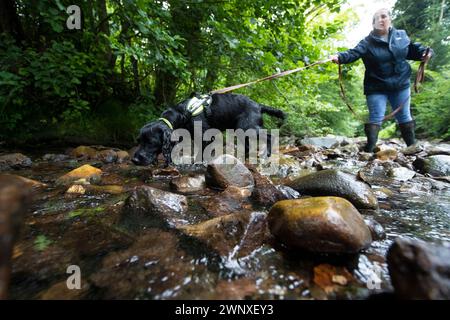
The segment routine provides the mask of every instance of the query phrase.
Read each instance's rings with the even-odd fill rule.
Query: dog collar
[[[164,122],[172,131],[173,129],[173,127],[169,120],[168,120],[165,118],[160,118],[157,120],[160,120]]]

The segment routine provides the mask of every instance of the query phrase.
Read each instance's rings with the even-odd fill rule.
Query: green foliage
[[[67,30],[66,25],[67,14],[65,10],[72,2],[68,0],[47,1],[43,0],[30,1],[18,0],[15,8],[18,24],[16,30],[0,33],[0,139],[20,140],[44,137],[79,137],[106,143],[133,142],[142,124],[158,117],[164,107],[183,99],[193,91],[205,93],[214,89],[245,82],[284,70],[295,68],[325,58],[331,53],[346,49],[334,47],[335,40],[343,37],[342,32],[355,18],[350,9],[341,13],[342,0],[313,1],[309,0],[195,1],[170,0],[166,1],[143,0],[133,1],[99,0],[78,2],[83,14],[82,30]],[[329,63],[303,72],[236,91],[264,104],[284,109],[290,116],[281,130],[284,134],[307,135],[320,135],[330,133],[345,135],[362,134],[362,125],[349,111],[339,96],[336,65]],[[437,53],[434,65],[444,70],[447,62],[448,42],[442,41],[448,33],[448,7],[444,8],[442,19],[436,20],[437,1],[423,1],[424,9],[423,20],[414,20],[416,9],[406,5],[407,0],[398,0],[396,5],[397,23],[412,27],[408,31],[419,40],[429,38]],[[446,90],[445,76],[438,74],[434,77],[437,85],[431,88],[430,99],[417,100],[418,126],[424,135],[447,135],[444,124],[437,120],[436,125],[426,126],[420,122],[436,116],[437,111],[445,113],[437,96],[446,101],[439,90]],[[345,85],[348,97],[360,118],[367,114],[362,88],[363,66],[360,62],[344,66]],[[279,123],[276,119],[264,117],[268,127],[278,127]]]
[[[95,208],[83,208],[74,210],[69,213],[68,216],[69,219],[79,217],[93,217],[100,213],[101,213],[106,209],[102,207],[97,207]]]
[[[442,138],[447,140],[450,139],[450,130],[449,126],[450,120],[450,110],[449,106],[450,96],[450,69],[446,69],[442,73],[428,72],[432,79],[427,79],[424,86],[421,88],[421,92],[413,98],[413,108],[416,114],[416,118],[418,133],[425,137],[429,136]]]
[[[47,247],[53,243],[53,241],[49,239],[44,235],[41,235],[37,236],[34,242],[34,247],[39,251],[43,251],[47,249]]]

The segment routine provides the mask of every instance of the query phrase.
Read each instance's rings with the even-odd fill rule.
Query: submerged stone
[[[136,188],[126,200],[121,214],[120,223],[125,225],[133,230],[141,229],[145,227],[174,227],[187,223],[186,214],[188,207],[187,197],[147,186],[141,186]]]
[[[241,257],[247,255],[254,250],[262,245],[267,238],[268,232],[266,218],[266,213],[262,212],[249,212],[232,214],[219,217],[194,225],[185,226],[180,229],[188,235],[199,239],[205,243],[212,249],[222,256],[229,256],[230,254],[234,257]]]

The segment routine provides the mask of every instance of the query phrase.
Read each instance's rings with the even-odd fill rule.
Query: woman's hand
[[[426,51],[422,56],[422,61],[427,63],[431,58],[432,57],[432,53],[430,49],[430,52],[428,52],[428,55]]]
[[[338,55],[332,55],[328,57],[330,58],[328,59],[331,59],[331,61],[337,64],[339,64],[339,59]]]

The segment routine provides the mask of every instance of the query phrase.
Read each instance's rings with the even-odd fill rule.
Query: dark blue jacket
[[[398,30],[391,27],[388,38],[388,42],[384,41],[371,32],[366,38],[360,41],[358,45],[354,48],[338,54],[340,64],[347,64],[353,62],[362,57],[365,66],[364,89],[364,94],[368,95],[372,93],[390,91],[396,91],[408,88],[410,86],[411,66],[406,60],[415,60],[420,61],[427,48],[418,43],[412,43],[404,30]]]

